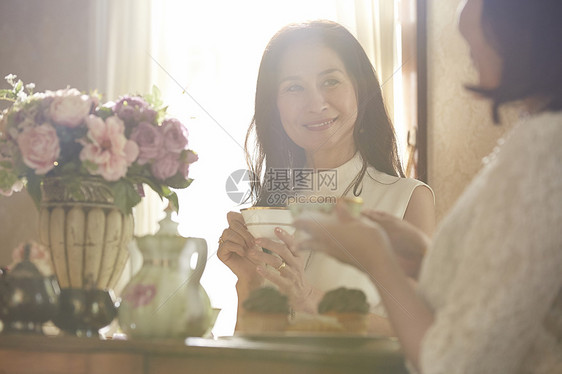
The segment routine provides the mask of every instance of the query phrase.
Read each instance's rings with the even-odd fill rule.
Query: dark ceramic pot
[[[114,300],[113,294],[110,291],[97,289],[69,289],[61,289],[59,301],[59,311],[53,319],[54,324],[65,332],[71,334],[82,337],[98,337],[98,330],[110,324],[117,315],[117,305]]]
[[[52,277],[44,277],[30,261],[27,259],[17,264],[13,270],[9,272],[2,270],[0,277],[0,317],[4,325],[3,333],[42,333],[42,325],[53,318],[57,314],[60,289],[56,279]]]

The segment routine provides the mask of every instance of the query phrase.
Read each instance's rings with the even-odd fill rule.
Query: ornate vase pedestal
[[[40,237],[43,244],[49,248],[60,288],[82,288],[111,289],[117,284],[129,256],[128,245],[133,236],[133,218],[131,214],[124,214],[115,207],[112,193],[108,186],[100,179],[83,179],[76,186],[68,185],[62,178],[45,178],[42,189],[43,196],[40,211]]]
[[[111,291],[95,289],[75,289],[67,288],[61,290],[59,301],[59,311],[53,319],[56,326],[67,333],[80,337],[99,338],[98,330],[110,324],[117,315],[117,307],[113,295]]]

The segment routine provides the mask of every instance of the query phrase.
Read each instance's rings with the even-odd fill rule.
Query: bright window
[[[155,84],[162,91],[170,115],[175,116],[186,124],[190,133],[190,147],[199,153],[200,160],[191,166],[190,175],[196,181],[187,189],[179,192],[181,209],[178,218],[181,235],[206,238],[208,245],[208,261],[202,283],[211,298],[213,306],[223,310],[213,332],[217,335],[228,335],[233,333],[236,309],[235,276],[216,257],[217,241],[226,225],[226,212],[242,208],[227,193],[226,182],[231,174],[246,167],[243,151],[245,135],[253,114],[254,97],[258,66],[265,46],[276,31],[286,24],[311,19],[331,19],[344,25],[359,39],[375,65],[396,127],[403,160],[406,155],[406,135],[402,65],[409,62],[403,58],[400,7],[405,0],[268,0],[205,1],[195,0],[145,0],[126,4],[108,1],[103,4],[110,17],[108,29],[109,50],[107,62],[108,92],[114,95],[130,92],[132,86],[143,80],[145,88]],[[137,11],[138,17],[123,14]]]

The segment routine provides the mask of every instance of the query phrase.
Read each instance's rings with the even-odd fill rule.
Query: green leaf
[[[165,192],[163,189],[164,186],[160,184],[149,178],[141,178],[139,183],[143,183],[147,185],[157,193],[160,197],[164,197],[165,196]]]
[[[23,82],[20,80],[18,80],[18,81],[14,87],[14,92],[17,93],[21,91],[23,87]]]
[[[26,187],[29,194],[33,200],[37,208],[38,209],[39,209],[41,200],[41,177],[38,176],[34,173],[29,173],[27,177],[27,183]]]
[[[73,160],[70,162],[68,162],[59,166],[59,174],[62,175],[74,175],[79,174],[80,169],[80,165],[78,164],[77,160]],[[96,166],[97,167],[98,166],[94,164],[94,166]]]
[[[162,190],[163,192],[162,196],[169,200],[169,201],[172,205],[172,207],[176,212],[179,208],[179,204],[177,194],[168,187],[169,186],[162,185]]]
[[[103,119],[105,119],[104,120],[113,115],[113,112],[111,108],[102,106],[97,111],[97,115]]]
[[[166,117],[167,108],[168,108],[167,106],[162,108],[158,110],[157,111],[156,122],[159,123],[163,122],[163,121]]]
[[[15,174],[13,170],[9,169],[4,169],[0,167],[0,189],[7,191],[8,191],[17,183],[19,179],[17,175]]]
[[[163,192],[162,195],[162,196],[167,197],[173,193],[173,192],[168,186],[162,185],[161,187]]]
[[[153,85],[150,93],[146,95],[145,96],[144,98],[153,108],[158,109],[162,107],[163,103],[161,92],[157,86]]]
[[[16,97],[12,90],[4,89],[0,89],[0,100],[11,101],[15,101]]]
[[[93,162],[89,160],[86,160],[82,161],[82,165],[88,170],[91,171],[95,171],[98,169],[98,165]],[[64,166],[67,167],[65,166],[70,165],[68,164]],[[65,170],[64,168],[63,170]]]
[[[164,106],[161,93],[157,86],[153,85],[150,93],[143,96],[144,100],[157,112],[156,119],[156,123],[161,123],[164,119],[166,115],[167,110],[168,106]]]
[[[193,179],[190,178],[186,179],[181,173],[177,173],[177,174],[165,180],[165,183],[172,188],[178,189],[182,189],[186,188],[192,183]]]
[[[119,210],[125,214],[128,214],[132,212],[132,208],[138,204],[141,200],[141,198],[138,194],[133,184],[125,180],[121,180],[116,182],[111,185],[111,189],[114,197],[115,204]]]
[[[134,178],[144,175],[149,176],[150,174],[147,169],[146,165],[140,165],[136,163],[133,163],[128,169],[127,174],[129,177]]]
[[[179,209],[179,203],[177,195],[175,192],[171,192],[171,194],[165,197],[172,203],[172,209],[177,212]]]

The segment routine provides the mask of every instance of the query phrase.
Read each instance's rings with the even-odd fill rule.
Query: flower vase
[[[108,185],[100,178],[81,178],[79,184],[68,183],[63,178],[51,177],[44,180],[42,186],[42,199],[40,209],[40,238],[43,244],[49,248],[58,281],[61,289],[112,289],[118,282],[129,256],[128,245],[133,236],[133,218],[131,214],[124,214],[115,206],[112,192]]]
[[[183,339],[189,336],[202,336],[211,328],[212,312],[208,296],[200,284],[200,280],[207,261],[207,245],[205,240],[200,238],[185,238],[177,234],[177,223],[172,222],[169,210],[166,217],[160,223],[160,230],[154,235],[148,235],[137,239],[138,246],[143,256],[143,266],[127,285],[123,291],[118,316],[120,326],[129,338],[160,338]]]

